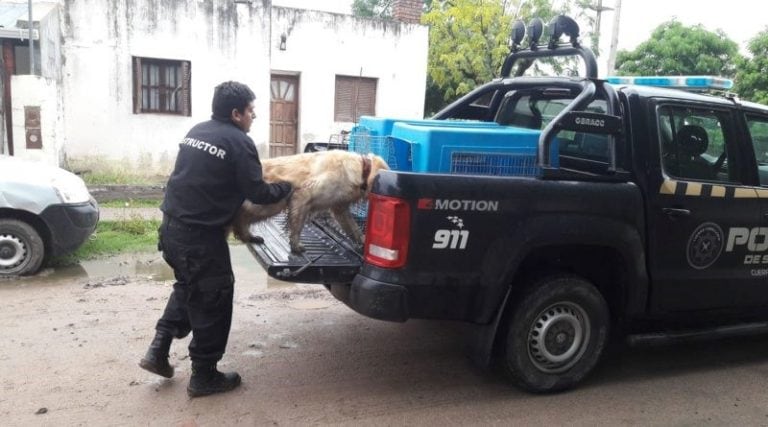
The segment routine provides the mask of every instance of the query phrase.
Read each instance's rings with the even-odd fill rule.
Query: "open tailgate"
[[[339,283],[350,283],[359,270],[362,264],[361,248],[339,230],[337,224],[330,216],[320,215],[307,223],[301,234],[301,241],[306,250],[301,255],[291,254],[286,225],[287,217],[285,213],[281,214],[251,226],[251,233],[264,238],[264,244],[247,244],[250,251],[270,276],[283,281],[326,284]]]

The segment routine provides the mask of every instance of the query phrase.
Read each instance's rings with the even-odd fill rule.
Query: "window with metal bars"
[[[134,83],[133,97],[135,114],[150,113],[173,114],[187,116],[191,116],[191,98],[190,81],[191,69],[189,61],[137,57],[133,57]]]
[[[357,122],[361,115],[375,115],[376,93],[377,79],[371,78],[336,75],[335,99],[334,120],[338,122]]]

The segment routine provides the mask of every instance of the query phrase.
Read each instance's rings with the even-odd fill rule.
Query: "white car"
[[[81,178],[63,169],[36,162],[24,161],[14,157],[0,156],[0,277],[35,274],[49,257],[62,255],[75,251],[93,232],[99,220],[99,206],[90,194]]]

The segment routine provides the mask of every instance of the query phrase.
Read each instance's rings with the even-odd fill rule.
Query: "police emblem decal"
[[[692,233],[687,246],[687,259],[690,266],[696,269],[705,269],[713,264],[719,257],[723,248],[723,233],[721,228],[717,224],[710,222],[702,224]]]

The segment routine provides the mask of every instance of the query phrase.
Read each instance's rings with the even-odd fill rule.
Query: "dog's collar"
[[[363,181],[361,187],[362,190],[365,191],[367,190],[367,182],[371,172],[371,158],[366,155],[361,155],[362,163],[362,175]]]

